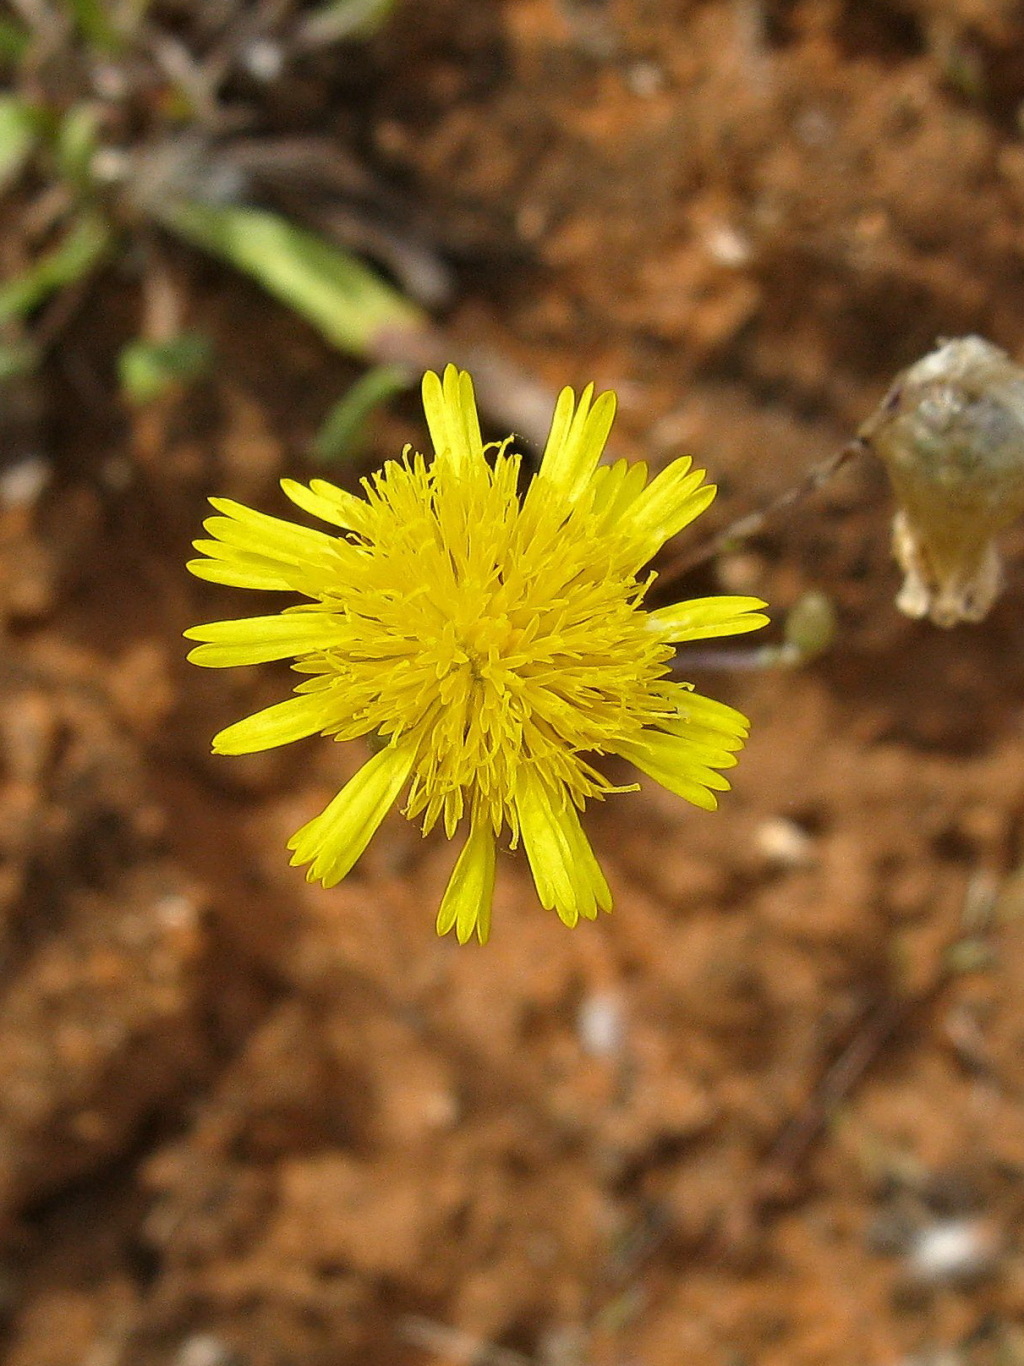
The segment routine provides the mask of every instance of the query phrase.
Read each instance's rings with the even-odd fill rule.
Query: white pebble
[[[593,1057],[607,1057],[618,1053],[622,1047],[624,1031],[623,1015],[619,999],[615,994],[606,992],[592,994],[581,1003],[577,1016],[577,1026],[579,1038],[584,1051]]]
[[[172,931],[192,928],[197,917],[197,907],[192,899],[181,894],[168,894],[158,899],[153,907],[154,917],[163,928]]]
[[[734,269],[741,268],[749,263],[753,254],[750,240],[731,224],[720,222],[709,227],[704,236],[704,244],[708,253],[715,262],[723,266]]]
[[[201,1333],[193,1335],[184,1341],[173,1358],[173,1366],[230,1366],[235,1359],[230,1350],[221,1340],[212,1334]]]
[[[775,817],[764,821],[757,828],[754,834],[754,843],[759,852],[770,862],[779,866],[789,868],[806,867],[814,861],[814,840],[798,823],[784,817]]]
[[[0,473],[0,504],[9,509],[31,506],[37,501],[51,479],[51,465],[40,455],[30,455],[9,466]]]
[[[998,1250],[998,1239],[991,1225],[980,1219],[951,1219],[933,1223],[919,1230],[914,1237],[907,1255],[908,1266],[912,1275],[920,1281],[932,1284],[970,1279],[987,1271],[995,1261]]]
[[[246,69],[255,79],[268,84],[275,80],[281,75],[284,65],[284,51],[280,44],[266,38],[258,38],[249,43],[242,53],[242,62]]]

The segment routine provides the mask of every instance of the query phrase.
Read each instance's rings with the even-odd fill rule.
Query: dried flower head
[[[423,402],[435,452],[432,463],[408,450],[351,495],[324,481],[282,482],[285,493],[300,508],[341,530],[339,536],[308,529],[218,498],[191,572],[216,583],[298,592],[310,600],[274,616],[212,623],[185,633],[201,643],[188,657],[195,663],[220,668],[291,657],[304,678],[293,697],[226,728],[214,740],[214,752],[241,755],[320,733],[344,740],[373,735],[380,747],[331,802],[290,840],[294,863],[308,865],[308,878],[335,885],[359,858],[389,807],[405,792],[405,814],[428,830],[440,821],[450,838],[464,821],[469,831],[438,913],[437,932],[487,940],[495,871],[495,842],[504,827],[525,847],[540,900],[569,926],[611,907],[610,892],[577,816],[587,800],[619,790],[594,766],[597,755],[620,754],[683,798],[710,810],[748,730],[744,716],[666,677],[675,642],[749,631],[765,623],[760,599],[712,596],[646,612],[642,602],[654,575],[639,576],[654,552],[707,507],[716,492],[682,457],[648,483],[645,465],[598,465],[616,406],[613,394],[561,392],[538,474],[520,498],[520,459],[505,441],[487,451],[482,441],[470,377],[449,365],[442,381],[431,372],[423,380]]]
[[[977,336],[947,341],[897,377],[884,401],[859,434],[886,463],[899,506],[893,524],[893,551],[906,576],[896,604],[908,617],[928,617],[943,628],[986,617],[1001,587],[1001,564],[993,539],[1024,510],[1024,372],[1001,350]]]

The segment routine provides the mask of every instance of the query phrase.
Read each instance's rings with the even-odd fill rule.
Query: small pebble
[[[619,998],[611,993],[595,993],[584,1000],[580,1005],[577,1016],[577,1026],[580,1042],[585,1052],[594,1057],[608,1057],[621,1051],[624,1033],[624,1022]]]
[[[240,55],[242,63],[247,72],[255,79],[264,83],[270,83],[280,76],[284,67],[284,52],[281,45],[267,38],[258,38],[249,43]]]
[[[666,82],[665,71],[653,62],[640,61],[635,63],[627,69],[625,76],[626,84],[632,93],[642,98],[652,98],[664,89]]]
[[[158,899],[153,906],[153,915],[160,926],[170,931],[193,928],[198,912],[195,902],[190,898],[181,894],[169,894]]]
[[[767,561],[756,551],[745,549],[726,554],[720,557],[716,566],[716,575],[719,586],[723,592],[737,594],[758,594],[763,586],[768,570]]]
[[[733,269],[738,269],[748,264],[751,260],[753,253],[749,239],[737,229],[728,223],[716,223],[705,232],[704,243],[707,252],[717,264]]]
[[[775,817],[762,822],[754,833],[755,846],[770,863],[785,868],[809,867],[814,861],[814,839],[795,822],[784,817]]]
[[[172,1366],[239,1366],[239,1359],[229,1347],[213,1334],[201,1333],[190,1337],[183,1342],[174,1356]]]
[[[0,474],[0,504],[6,509],[29,507],[35,504],[49,483],[52,473],[50,463],[40,455],[30,455],[5,468]]]
[[[952,1219],[932,1223],[918,1230],[912,1238],[907,1254],[907,1265],[912,1276],[922,1283],[934,1285],[975,1279],[991,1269],[998,1255],[999,1240],[991,1224],[981,1219]]]

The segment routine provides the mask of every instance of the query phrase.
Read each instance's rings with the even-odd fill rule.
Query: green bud
[[[812,590],[802,595],[788,614],[784,627],[784,644],[797,654],[801,663],[814,659],[829,649],[835,638],[837,626],[835,611],[831,600],[823,593]]]

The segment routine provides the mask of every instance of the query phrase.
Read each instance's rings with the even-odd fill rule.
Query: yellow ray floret
[[[619,755],[696,806],[713,809],[747,733],[745,717],[668,676],[675,643],[754,630],[766,623],[759,598],[726,596],[695,599],[647,612],[643,601],[654,575],[641,573],[654,552],[705,509],[716,492],[686,457],[675,461],[648,483],[645,465],[599,463],[616,408],[614,394],[561,392],[538,474],[520,497],[520,458],[507,447],[484,448],[470,377],[449,365],[443,376],[425,375],[422,398],[435,454],[431,461],[409,451],[363,483],[362,498],[320,480],[282,483],[290,501],[338,530],[334,535],[293,524],[217,498],[191,572],[214,583],[298,593],[308,600],[275,615],[213,623],[185,632],[196,644],[189,659],[216,668],[290,658],[303,679],[292,697],[230,726],[213,739],[216,752],[242,755],[319,733],[344,740],[373,736],[379,748],[323,811],[294,835],[289,847],[309,878],[333,886],[352,869],[390,807],[404,796],[404,813],[428,830],[440,822],[450,838],[464,824],[469,830],[438,913],[437,932],[487,941],[494,884],[496,841],[504,831],[525,849],[541,903],[569,926],[611,907],[609,888],[578,817],[587,800],[619,791],[600,769],[600,756]]]

